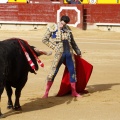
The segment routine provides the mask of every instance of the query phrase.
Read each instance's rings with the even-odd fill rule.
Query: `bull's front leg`
[[[17,89],[16,87],[15,94],[15,99],[14,110],[21,110],[20,102],[19,101],[21,94],[21,89]]]

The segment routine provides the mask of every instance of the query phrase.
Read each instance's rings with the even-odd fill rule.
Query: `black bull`
[[[35,65],[35,70],[39,70],[37,69],[39,68],[36,60],[29,48],[26,44],[24,40],[19,39],[15,38],[11,38],[13,39],[9,39],[1,41],[0,42],[0,99],[1,101],[1,96],[3,92],[4,88],[5,88],[7,93],[8,99],[8,106],[7,106],[9,109],[12,108],[16,110],[20,109],[20,104],[19,100],[21,93],[22,88],[24,87],[27,81],[28,76],[28,72],[34,73],[34,71],[30,66],[21,47],[18,41],[19,40],[20,40],[22,44],[28,53],[31,59]],[[15,103],[13,104],[11,97],[12,95],[12,87],[16,88],[15,91]],[[34,52],[38,57],[38,53],[36,53],[33,46],[30,46],[30,47]],[[2,114],[0,110],[0,112],[0,117]]]

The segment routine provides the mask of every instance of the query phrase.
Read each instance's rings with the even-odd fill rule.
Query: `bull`
[[[0,99],[1,101],[1,96],[4,90],[5,87],[8,98],[7,108],[9,109],[20,110],[21,108],[19,98],[20,100],[21,92],[27,81],[28,77],[28,73],[30,72],[35,74],[38,69],[39,69],[38,62],[35,56],[39,56],[43,54],[47,55],[47,52],[41,52],[37,50],[35,50],[35,47],[28,44],[24,40],[17,38],[12,38],[8,39],[5,40],[1,41],[0,42]],[[13,105],[12,98],[12,87],[15,88],[15,101]],[[31,67],[29,62],[28,61],[28,60],[29,59],[31,59],[32,63]],[[1,109],[0,110],[0,116],[2,116]],[[25,54],[25,50],[28,54],[26,56]],[[27,59],[28,56],[29,54],[29,58]],[[33,66],[34,64],[34,68],[33,70]],[[39,61],[40,63],[40,60]]]

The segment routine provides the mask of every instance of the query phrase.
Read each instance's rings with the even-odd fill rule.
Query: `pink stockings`
[[[72,84],[71,82],[71,86],[72,96],[75,97],[80,97],[80,93],[79,95],[76,91],[76,83],[74,81]]]
[[[48,94],[51,87],[53,83],[52,81],[48,81],[47,83],[46,90],[43,97],[41,98],[48,98]]]
[[[49,91],[53,83],[53,81],[48,81],[47,83],[45,92],[42,98],[48,98]],[[79,95],[76,91],[76,83],[74,81],[72,84],[71,82],[71,86],[72,96],[75,97],[80,97],[80,93]]]

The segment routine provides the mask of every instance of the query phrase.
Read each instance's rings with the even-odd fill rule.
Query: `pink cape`
[[[77,79],[76,86],[76,91],[79,93],[84,91],[91,75],[93,68],[93,66],[85,60],[79,56],[75,55],[76,69],[76,75]],[[64,73],[62,79],[59,91],[58,92],[57,96],[62,96],[67,94],[71,92],[70,78],[69,73],[67,67],[65,67]]]

